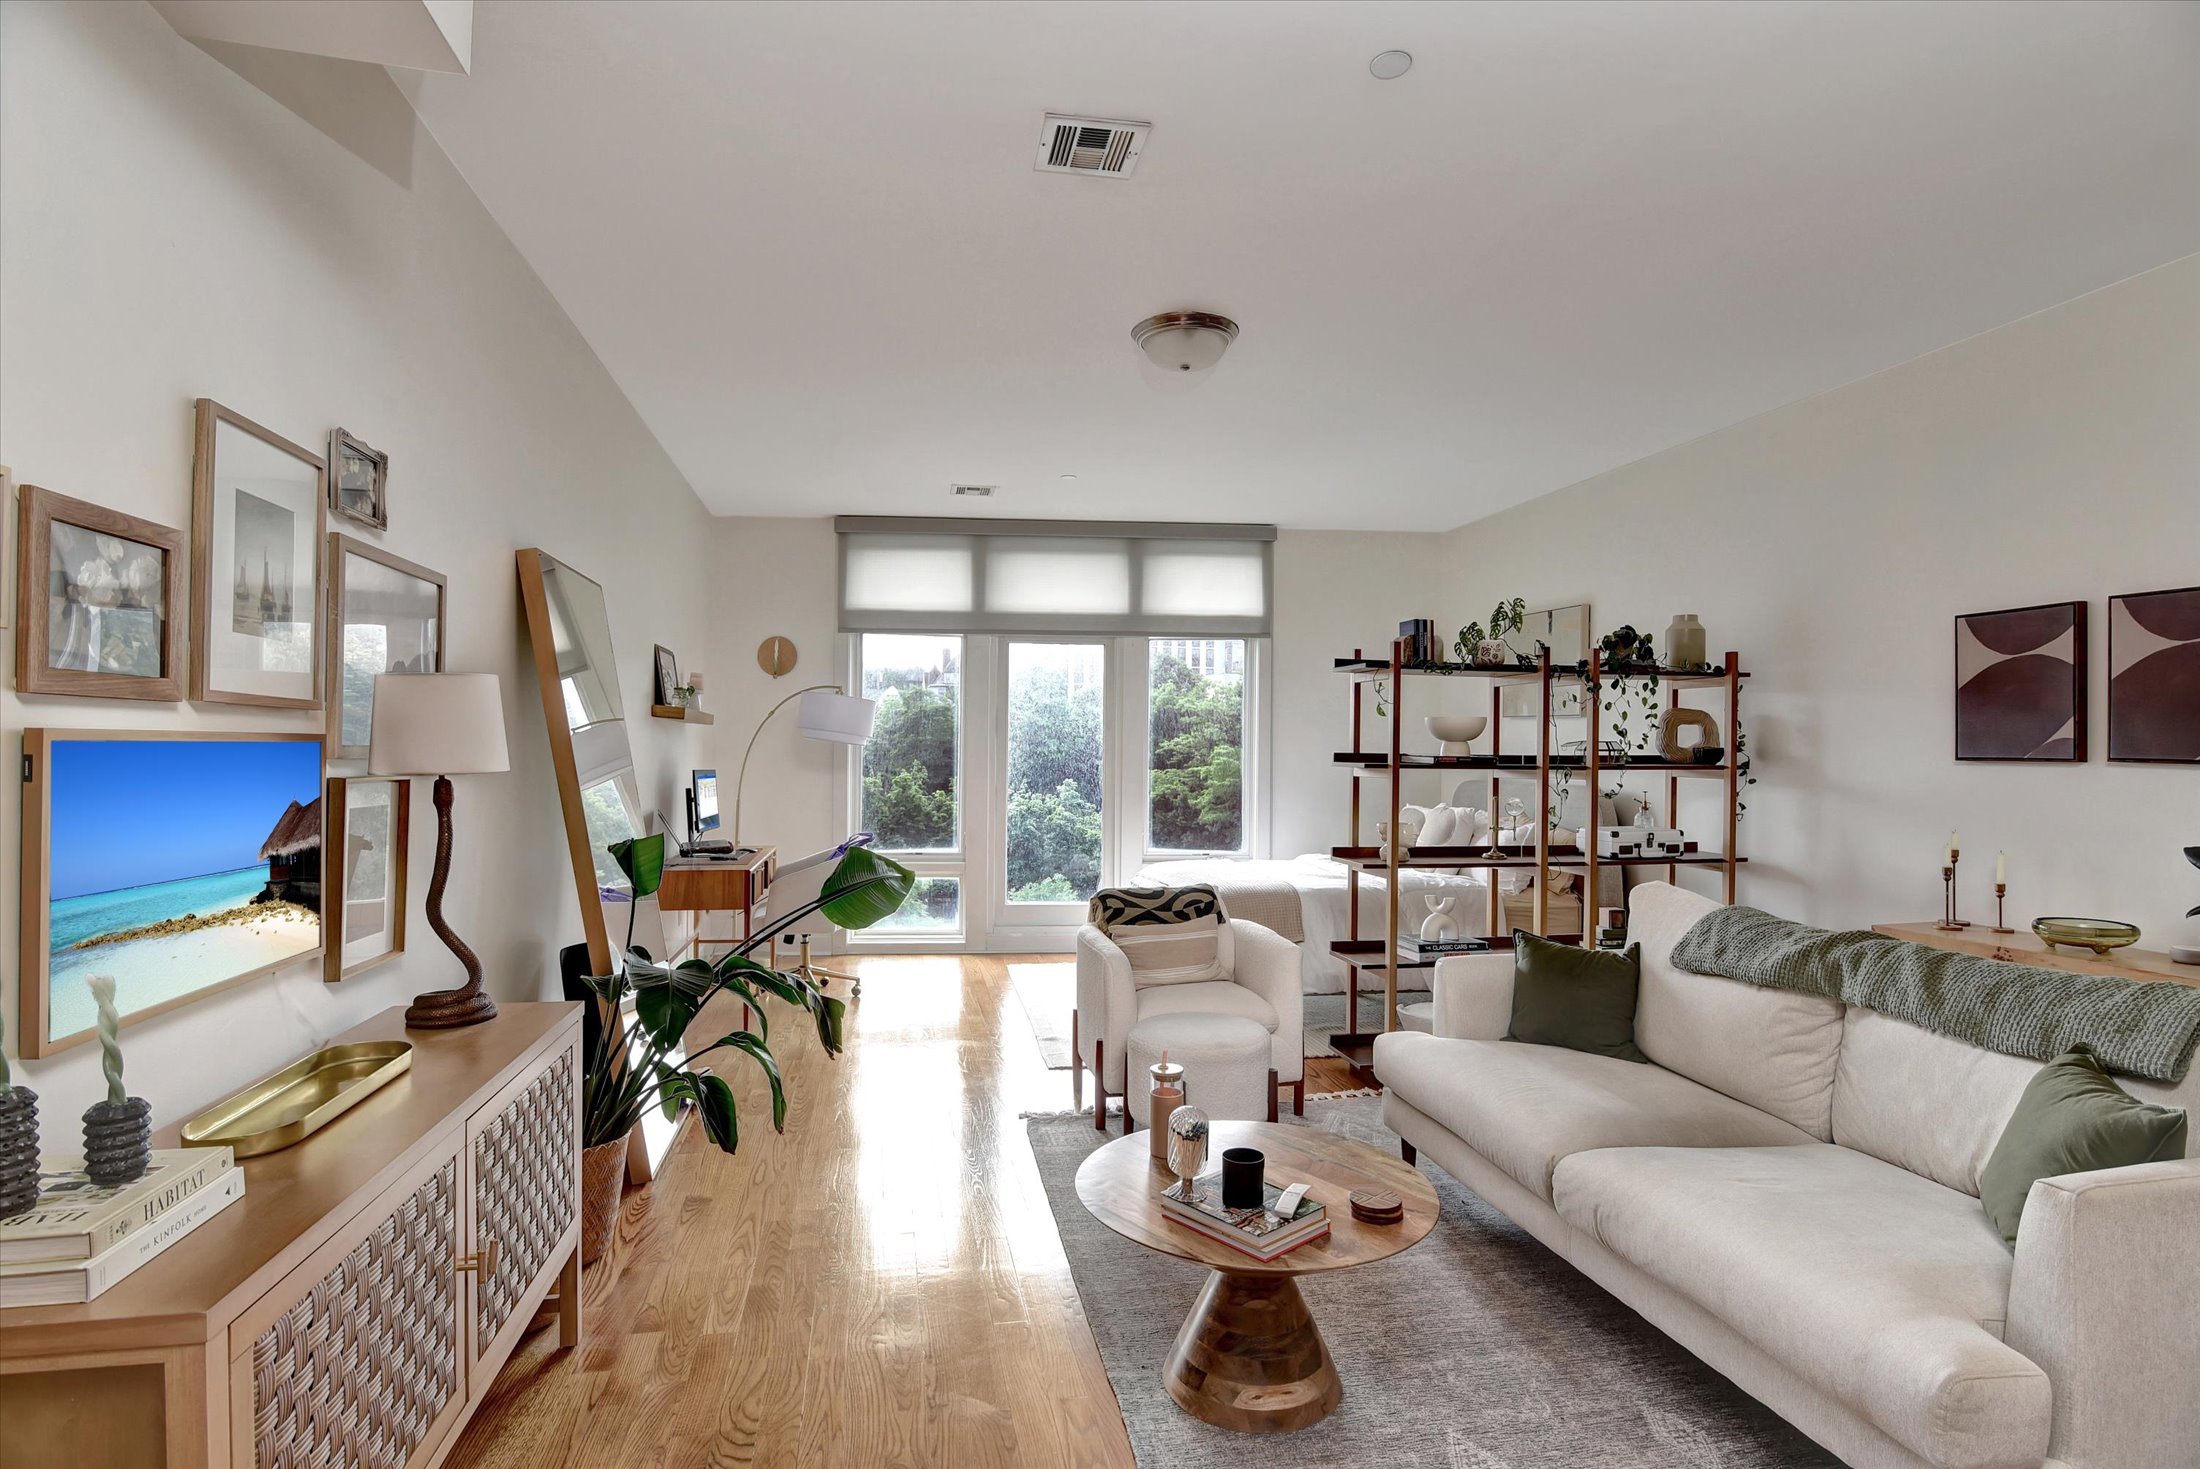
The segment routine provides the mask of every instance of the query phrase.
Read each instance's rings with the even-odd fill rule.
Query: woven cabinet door
[[[461,1136],[454,1130],[446,1144],[417,1167],[333,1245],[277,1289],[297,1288],[286,1306],[254,1335],[249,1355],[251,1386],[250,1462],[258,1469],[405,1469],[430,1457],[468,1400],[456,1262],[461,1231]]]
[[[473,1251],[484,1252],[495,1242],[494,1261],[474,1274],[470,1308],[474,1362],[500,1362],[505,1333],[525,1328],[521,1308],[532,1309],[577,1243],[579,1208],[579,1045],[577,1026],[569,1043],[556,1048],[477,1113],[468,1128]]]

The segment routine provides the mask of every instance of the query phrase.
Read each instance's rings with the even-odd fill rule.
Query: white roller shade
[[[1078,522],[937,520],[842,517],[836,523],[841,549],[841,628],[846,631],[1061,631],[1264,637],[1269,633],[1272,527]]]

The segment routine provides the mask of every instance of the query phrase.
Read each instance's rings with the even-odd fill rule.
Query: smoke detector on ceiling
[[[995,493],[996,486],[973,484],[953,484],[950,491],[954,496],[989,497]]]
[[[1151,126],[1147,123],[1049,114],[1045,116],[1035,164],[1036,170],[1121,178],[1132,173]]]

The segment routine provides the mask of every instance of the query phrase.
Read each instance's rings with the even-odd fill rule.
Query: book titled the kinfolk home
[[[102,1254],[135,1232],[149,1228],[235,1167],[231,1148],[221,1147],[154,1151],[146,1175],[130,1184],[102,1186],[90,1182],[81,1156],[42,1156],[39,1202],[28,1212],[0,1221],[0,1266],[83,1261]]]

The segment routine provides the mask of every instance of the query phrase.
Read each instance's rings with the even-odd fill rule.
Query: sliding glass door
[[[1106,812],[1109,769],[1106,744],[1109,647],[1105,641],[1045,641],[1009,639],[1004,648],[1002,764],[995,773],[1001,796],[997,851],[1002,856],[995,933],[1073,928],[1082,920],[1091,895],[1114,877]]]

